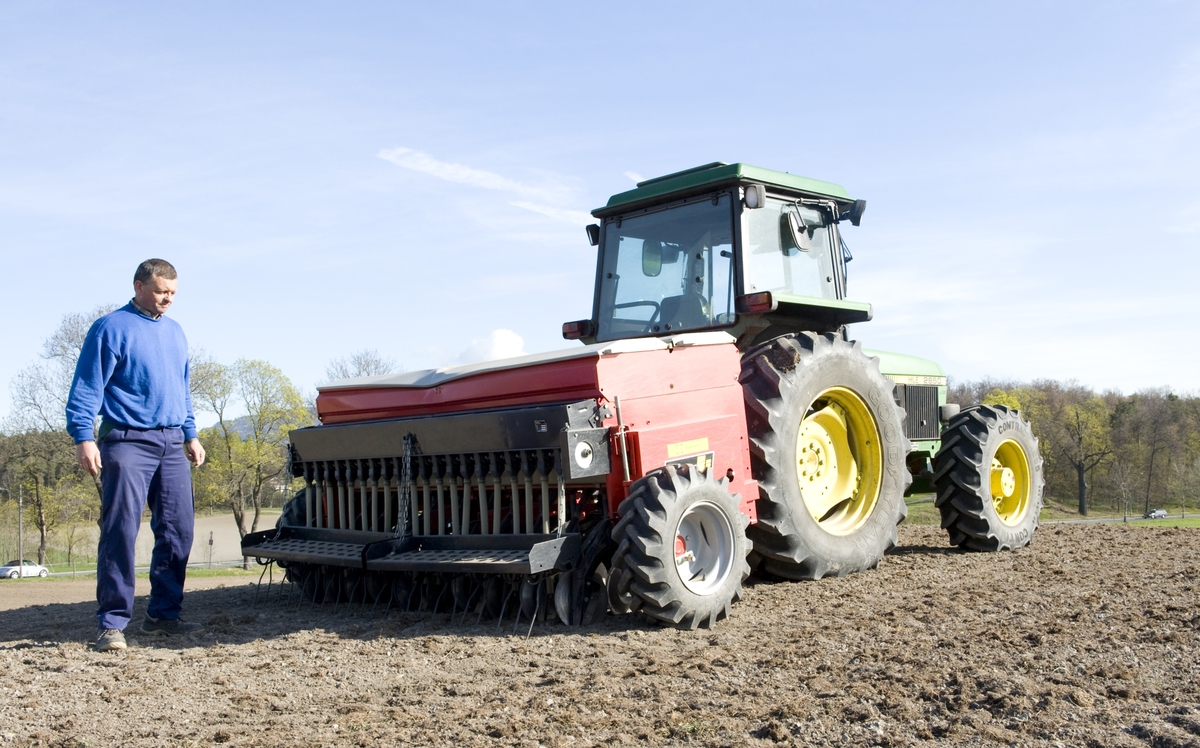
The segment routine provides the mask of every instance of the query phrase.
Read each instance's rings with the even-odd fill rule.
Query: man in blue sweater
[[[133,617],[135,545],[143,509],[149,503],[154,542],[150,573],[151,591],[147,612],[139,630],[146,635],[173,635],[198,632],[201,626],[180,620],[186,567],[193,539],[194,509],[189,461],[199,467],[205,458],[194,421],[189,388],[188,347],[181,326],[163,316],[177,291],[176,269],[164,260],[150,259],[139,265],[134,278],[134,296],[130,303],[94,322],[82,347],[66,409],[68,431],[74,439],[78,464],[89,473],[101,477],[100,539],[97,559],[98,651],[125,649],[124,630]],[[102,417],[98,433],[93,433],[97,414]]]

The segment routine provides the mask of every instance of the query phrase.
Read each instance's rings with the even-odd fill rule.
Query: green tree
[[[1021,403],[1018,396],[1019,389],[1007,390],[996,388],[990,391],[982,400],[982,404],[991,405],[1002,405],[1015,410],[1022,410]]]
[[[228,367],[202,355],[194,355],[191,363],[193,400],[197,409],[214,414],[218,423],[200,432],[207,454],[207,460],[197,473],[197,494],[210,501],[221,501],[231,508],[240,537],[257,530],[262,508],[270,498],[288,491],[292,484],[291,476],[286,474],[288,433],[295,428],[311,425],[311,416],[300,393],[280,370],[263,361],[243,359]]]
[[[1070,469],[1080,515],[1087,516],[1089,506],[1087,476],[1098,466],[1112,455],[1111,418],[1108,403],[1091,390],[1074,382],[1061,383],[1053,380],[1038,380],[1018,391],[1018,397],[1026,406],[1024,413],[1030,419],[1042,444],[1042,451],[1051,459],[1052,465],[1061,462],[1062,469],[1049,477],[1063,494],[1068,493],[1066,468]]]
[[[74,449],[72,441],[65,431],[58,431],[30,429],[10,436],[6,441],[6,459],[0,481],[11,487],[14,497],[19,493],[24,497],[25,523],[39,532],[38,563],[45,563],[49,539],[66,514],[63,504],[64,497],[58,489],[63,480],[79,479],[79,471],[74,461]]]
[[[1081,403],[1073,403],[1063,410],[1056,424],[1063,434],[1063,438],[1057,446],[1063,456],[1076,472],[1079,508],[1079,513],[1086,516],[1088,512],[1088,501],[1086,476],[1114,453],[1112,449],[1110,415],[1103,399],[1094,395]]]

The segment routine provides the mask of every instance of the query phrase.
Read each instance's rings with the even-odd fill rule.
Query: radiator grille
[[[905,436],[910,439],[937,439],[940,435],[938,417],[938,388],[934,386],[898,384],[895,389],[895,400],[906,410],[905,423]]]

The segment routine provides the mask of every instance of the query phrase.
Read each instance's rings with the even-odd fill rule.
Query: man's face
[[[170,306],[177,291],[177,279],[166,279],[159,276],[152,276],[148,282],[134,281],[135,302],[143,309],[157,315],[164,314]]]

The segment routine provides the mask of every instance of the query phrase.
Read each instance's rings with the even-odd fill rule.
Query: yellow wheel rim
[[[822,391],[798,429],[796,448],[797,480],[806,509],[822,529],[833,535],[846,535],[860,528],[871,515],[879,499],[883,458],[878,428],[870,409],[858,394],[846,388],[836,387]]]
[[[1021,446],[1015,441],[1010,439],[1002,442],[999,446],[992,461],[990,477],[990,489],[994,508],[1001,522],[1010,526],[1015,526],[1023,520],[1030,506],[1031,486],[1031,475],[1028,458]]]

